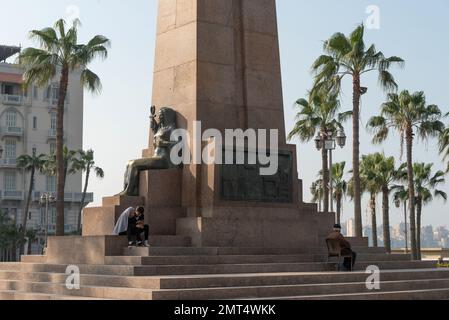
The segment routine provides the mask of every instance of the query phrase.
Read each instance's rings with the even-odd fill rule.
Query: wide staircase
[[[369,248],[366,239],[351,239],[359,256],[355,272],[337,272],[335,263],[327,263],[327,256],[323,249],[317,249],[315,254],[306,254],[293,249],[265,248],[191,248],[187,239],[166,236],[161,238],[153,237],[150,241],[159,245],[148,248],[124,248],[121,256],[107,256],[104,265],[80,265],[80,290],[69,290],[66,285],[67,275],[65,274],[67,265],[46,263],[46,256],[24,256],[21,263],[10,263],[0,264],[0,299],[16,300],[70,300],[74,299],[91,300],[99,299],[166,300],[229,299],[295,299],[300,300],[331,299],[383,299],[449,299],[449,270],[436,269],[436,262],[412,262],[409,255],[389,255],[381,248]],[[365,272],[366,268],[374,264],[381,269],[380,280],[380,290],[371,291],[367,289],[366,282],[368,276]]]
[[[358,254],[358,260],[354,272],[337,272],[335,261],[328,262],[324,241],[320,248],[310,248],[306,253],[304,249],[260,248],[191,247],[190,238],[168,234],[150,237],[151,248],[128,248],[126,239],[91,235],[82,237],[49,238],[49,256],[23,256],[20,263],[0,263],[0,300],[89,300],[102,299],[151,300],[246,299],[297,299],[301,300],[328,299],[449,299],[449,269],[436,269],[437,263],[432,261],[411,261],[410,255],[400,254],[387,254],[383,248],[369,248],[367,238],[354,238],[349,240]],[[105,198],[103,207],[87,209],[86,227],[93,226],[97,228],[82,230],[88,233],[103,228],[103,234],[108,234],[120,213],[128,206],[143,201],[139,198],[133,199]],[[72,261],[90,261],[83,264],[76,264],[80,272],[80,288],[71,290],[66,283],[68,279],[67,268]],[[368,291],[366,283],[368,276],[366,268],[373,265],[380,269],[380,290]],[[113,247],[106,249],[105,241],[112,241]]]

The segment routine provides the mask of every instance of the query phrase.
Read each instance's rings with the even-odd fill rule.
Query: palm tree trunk
[[[329,210],[329,178],[328,157],[328,152],[323,146],[322,153],[322,163],[323,181],[324,195],[323,212],[328,214]]]
[[[28,242],[27,254],[30,255],[32,254],[32,243],[30,238]]]
[[[409,193],[409,208],[410,230],[411,253],[413,259],[416,260],[418,259],[417,249],[416,234],[415,208],[415,192],[414,181],[413,158],[413,130],[410,125],[406,132],[407,162],[408,183]]]
[[[389,190],[388,186],[383,186],[383,190],[382,193],[383,197],[382,201],[383,213],[383,232],[384,246],[386,250],[387,253],[391,253],[391,243],[390,230],[389,209]]]
[[[362,217],[361,202],[361,192],[360,169],[360,148],[359,131],[360,123],[359,125],[360,117],[360,101],[361,93],[360,76],[357,72],[353,76],[353,145],[353,169],[354,201],[354,208],[355,228],[357,237],[362,237],[363,235]]]
[[[374,194],[371,195],[370,206],[371,210],[372,230],[372,235],[373,247],[378,247],[377,226],[376,207],[376,195]]]
[[[422,198],[418,196],[416,211],[417,220],[416,231],[417,252],[417,259],[420,260],[422,259],[421,252],[421,230],[422,210]]]
[[[62,68],[59,91],[58,107],[57,112],[56,156],[57,166],[57,182],[56,223],[56,236],[64,236],[65,229],[64,216],[64,195],[65,191],[64,178],[64,173],[65,169],[63,153],[64,143],[64,108],[67,91],[68,83],[69,70],[66,64]]]
[[[341,224],[341,213],[342,197],[339,195],[338,194],[336,201],[337,213],[336,211],[337,218],[336,216],[337,224]]]
[[[84,187],[81,201],[80,208],[78,215],[78,222],[77,229],[79,234],[81,234],[82,231],[81,226],[81,221],[82,211],[84,207],[85,196],[86,196],[88,185],[90,174],[90,168],[89,166],[86,170],[86,175]]]
[[[26,236],[26,231],[28,216],[29,209],[32,195],[33,186],[33,182],[35,173],[35,170],[34,165],[31,169],[30,179],[30,183],[25,207],[22,216],[22,228],[21,240],[24,241]],[[20,246],[20,254],[24,253],[24,245]]]

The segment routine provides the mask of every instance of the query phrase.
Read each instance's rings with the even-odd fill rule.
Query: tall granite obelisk
[[[277,176],[266,178],[255,176],[249,168],[200,165],[185,165],[183,169],[164,172],[145,171],[141,177],[141,196],[146,197],[148,210],[153,213],[154,222],[176,221],[176,234],[191,236],[194,246],[269,246],[292,247],[303,241],[303,245],[316,245],[318,225],[324,225],[326,232],[333,219],[326,218],[326,223],[318,223],[314,207],[303,204],[301,185],[297,177],[296,148],[286,143],[276,10],[275,0],[159,0],[152,104],[159,106],[170,106],[178,112],[178,126],[192,132],[194,121],[201,121],[202,129],[216,128],[222,132],[226,129],[277,129],[279,133],[280,159],[281,167]],[[169,191],[169,196],[161,202],[160,195],[156,192],[155,181],[164,182],[163,190]],[[143,152],[150,157],[152,140],[150,135],[150,149]],[[180,188],[174,188],[175,192],[169,187],[180,184]]]

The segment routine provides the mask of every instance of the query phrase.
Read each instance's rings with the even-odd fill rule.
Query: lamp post
[[[48,193],[43,193],[40,198],[40,203],[43,205],[45,205],[45,223],[44,221],[45,230],[44,228],[45,234],[45,239],[44,250],[45,252],[47,247],[48,233],[48,227],[49,223],[48,214],[49,204],[57,202],[56,201],[56,199],[52,194]]]
[[[407,214],[407,205],[405,200],[404,203],[404,218],[405,226],[404,230],[405,236],[405,253],[408,254],[408,233]],[[400,199],[396,199],[395,202],[396,208],[400,209],[401,203]]]
[[[347,137],[343,128],[340,128],[337,132],[336,136],[334,135],[334,131],[330,130],[326,132],[321,132],[316,135],[315,141],[316,147],[319,151],[324,148],[325,150],[329,152],[329,169],[330,197],[330,208],[331,212],[334,212],[333,193],[333,152],[336,148],[337,144],[341,149],[346,145]]]

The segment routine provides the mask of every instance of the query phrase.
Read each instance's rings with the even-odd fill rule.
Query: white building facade
[[[20,226],[30,183],[30,174],[16,167],[18,157],[25,154],[31,155],[50,154],[54,152],[56,147],[56,109],[59,83],[56,79],[45,87],[31,86],[25,90],[23,86],[23,69],[17,65],[3,62],[18,51],[13,48],[0,45],[0,146],[4,150],[0,162],[0,205],[2,212],[8,214]],[[68,96],[66,102],[64,120],[64,132],[65,144],[69,150],[80,150],[83,146],[83,88],[80,83],[80,73],[74,73],[69,76]],[[39,201],[43,194],[56,194],[56,177],[36,172],[31,206],[28,214],[27,228],[39,231],[45,230],[48,221],[49,235],[55,231],[55,205],[50,205],[47,210]],[[65,233],[76,232],[78,215],[82,193],[82,173],[67,176],[65,200]],[[93,202],[93,194],[89,193],[86,197],[85,203]]]

